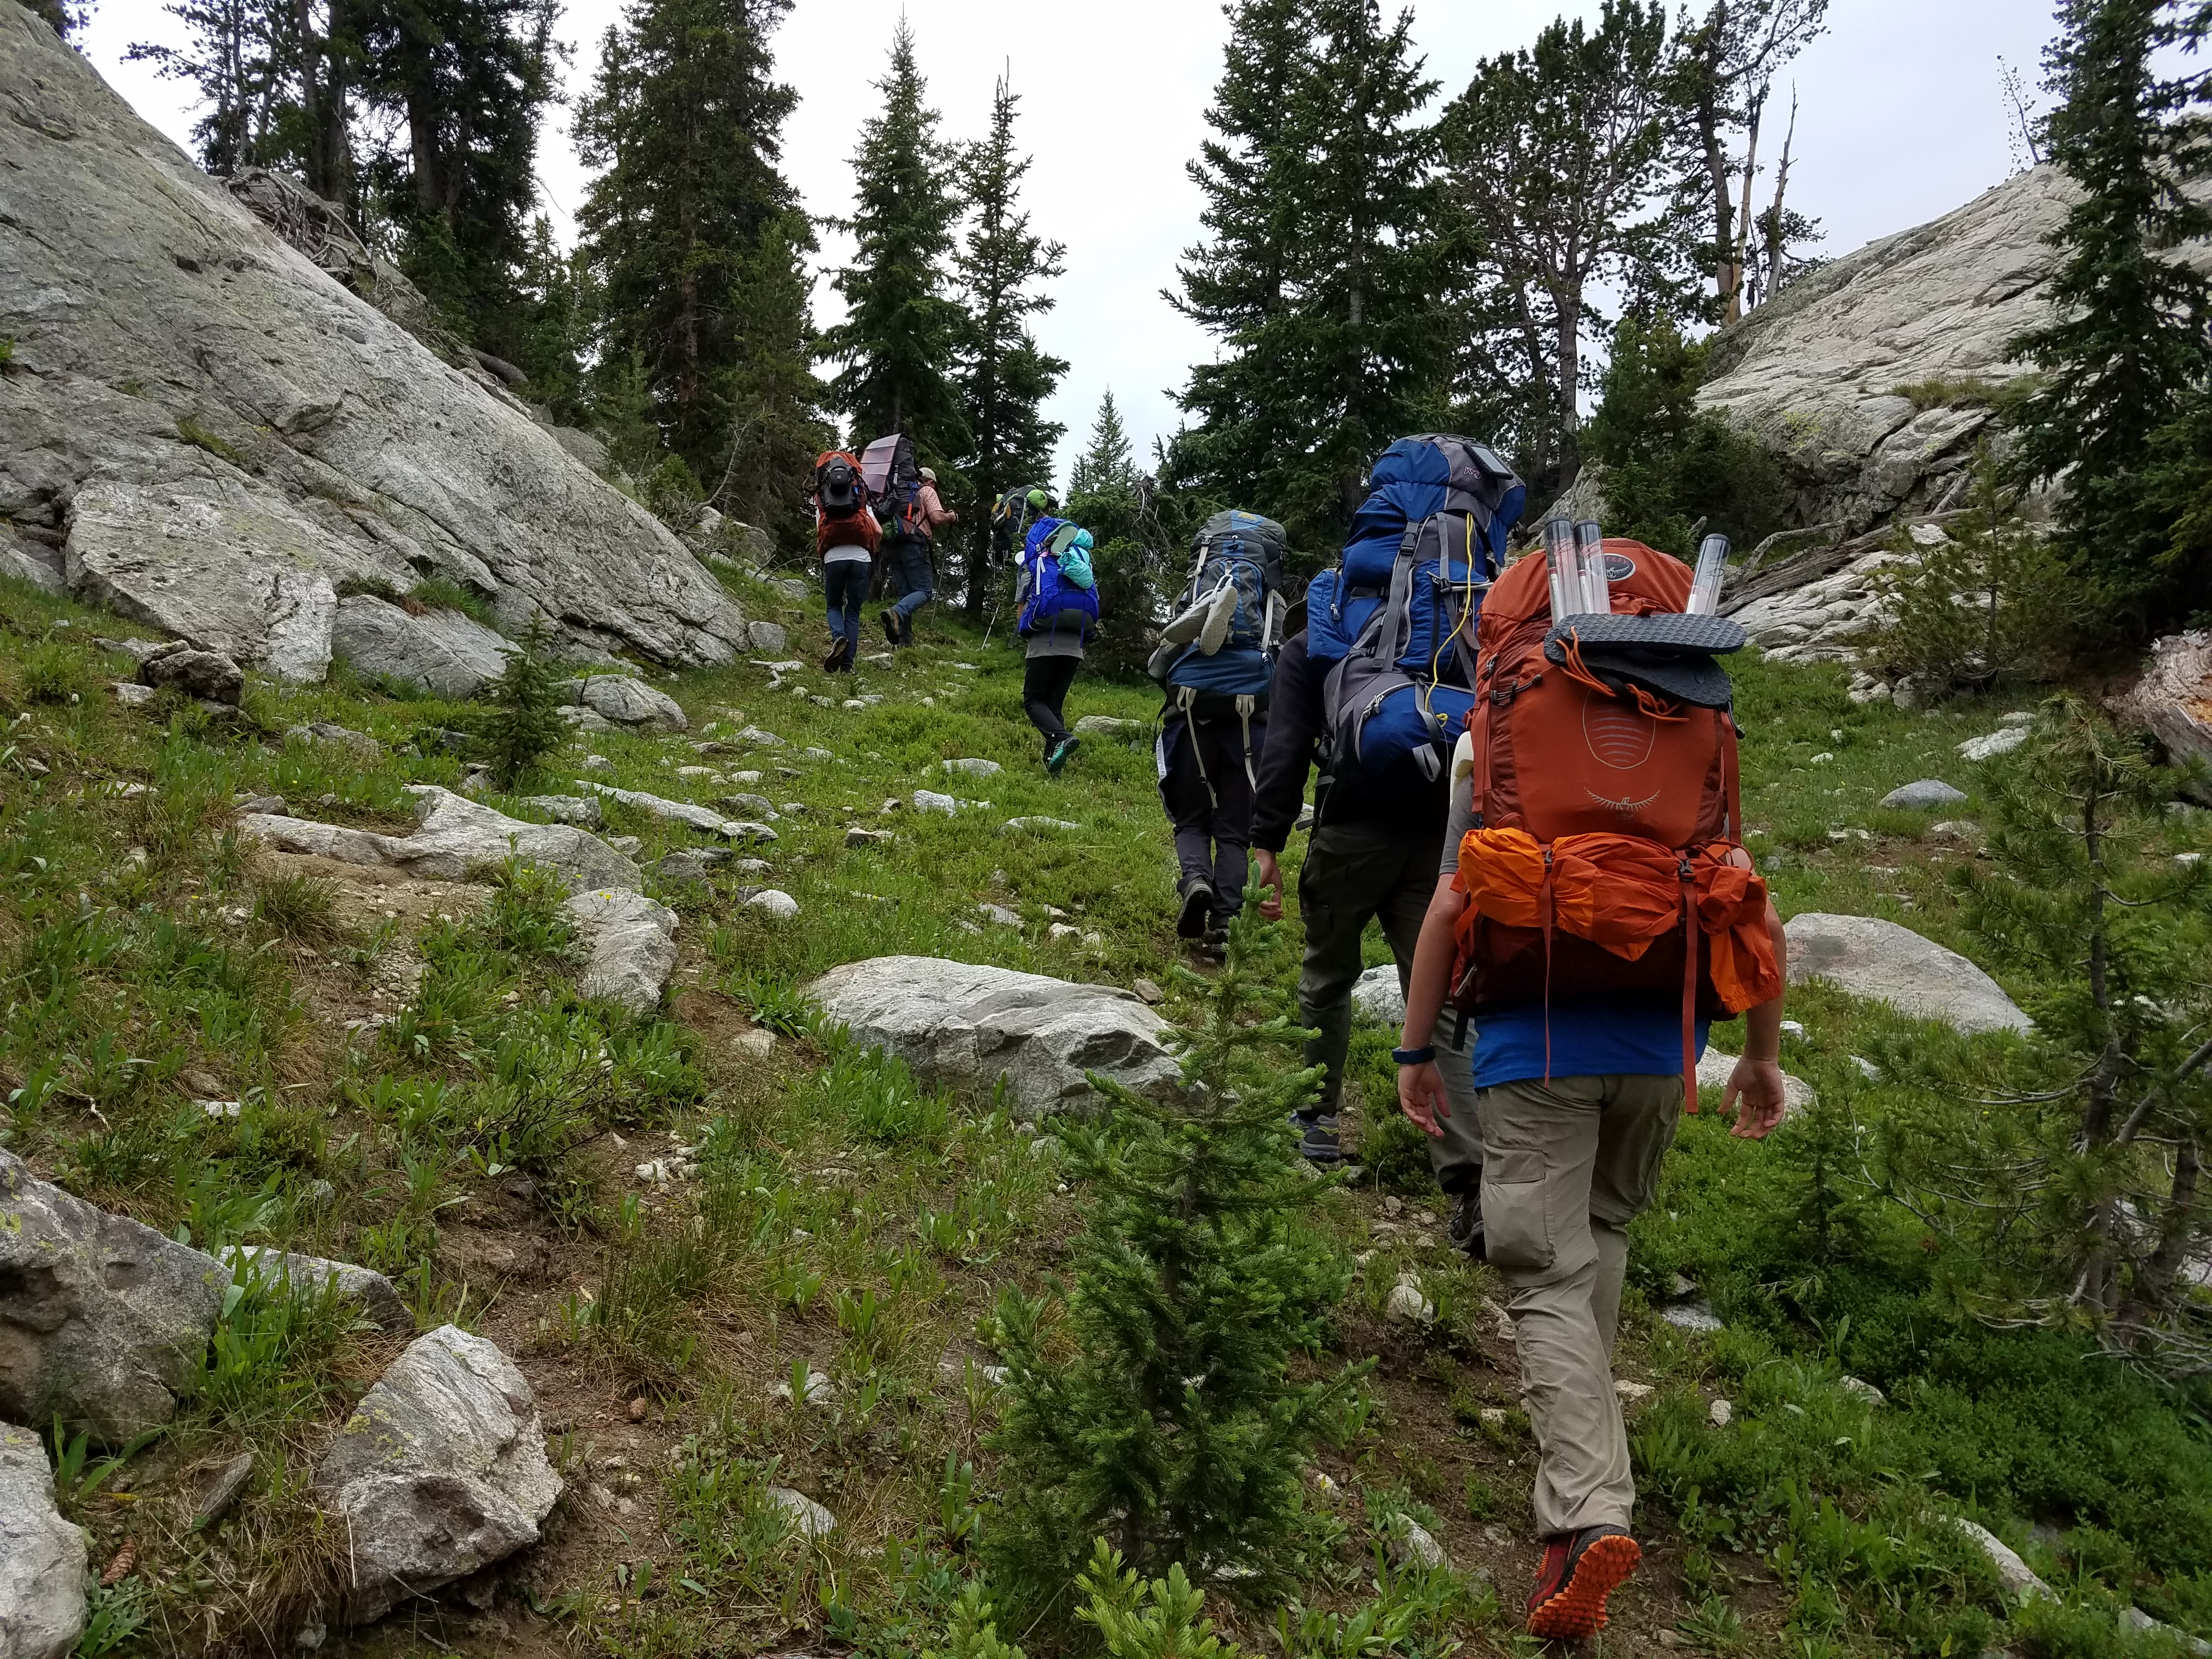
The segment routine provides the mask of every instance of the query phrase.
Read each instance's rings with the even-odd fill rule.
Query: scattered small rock
[[[64,1520],[58,1510],[51,1465],[40,1435],[30,1430],[0,1422],[0,1636],[11,1659],[64,1659],[76,1647],[87,1620],[86,1577],[88,1562],[86,1532]]]
[[[890,843],[894,838],[890,831],[868,830],[856,825],[847,828],[844,844],[850,849]]]
[[[1878,1387],[1862,1379],[1847,1375],[1839,1378],[1838,1386],[1845,1394],[1869,1406],[1878,1407],[1886,1404],[1886,1396]]]
[[[582,679],[577,691],[577,702],[605,719],[620,726],[678,731],[688,729],[688,720],[681,707],[670,696],[628,675],[599,674]]]
[[[1097,714],[1085,715],[1075,721],[1073,729],[1079,736],[1130,740],[1149,734],[1152,729],[1148,722]]]
[[[673,911],[635,891],[603,889],[576,894],[565,902],[562,908],[587,945],[589,955],[578,987],[583,995],[607,1001],[636,1014],[648,1013],[659,1006],[661,992],[676,964],[678,918]]]
[[[779,919],[788,919],[799,915],[799,902],[790,895],[779,890],[769,889],[754,894],[744,902],[747,908],[757,909]]]
[[[1716,1398],[1709,1406],[1707,1415],[1709,1423],[1717,1429],[1725,1428],[1731,1424],[1735,1413],[1732,1403],[1725,1398]]]
[[[218,1523],[243,1490],[252,1472],[254,1459],[252,1451],[244,1451],[216,1468],[207,1481],[197,1506],[191,1529],[198,1533]]]
[[[740,1033],[732,1040],[731,1047],[738,1052],[757,1057],[765,1057],[772,1054],[775,1047],[776,1036],[773,1031],[757,1029]]]
[[[596,831],[604,826],[604,815],[599,798],[592,796],[556,795],[532,796],[523,798],[522,805],[541,813],[550,820]]]
[[[771,1486],[766,1489],[766,1495],[787,1518],[794,1533],[810,1539],[823,1536],[838,1527],[837,1519],[832,1512],[815,1500],[791,1488]]]
[[[2027,726],[2006,726],[1995,732],[1966,740],[1957,744],[1957,752],[1965,759],[1973,762],[1982,762],[2011,752],[2027,742],[2030,734]]]
[[[1165,1000],[1164,993],[1159,986],[1148,978],[1139,977],[1133,981],[1132,988],[1141,999],[1149,1005],[1158,1006]]]
[[[1624,1403],[1636,1403],[1651,1395],[1654,1391],[1651,1386],[1625,1379],[1616,1379],[1614,1385],[1615,1393]]]
[[[829,1399],[834,1392],[834,1387],[830,1378],[824,1374],[810,1369],[804,1382],[804,1403],[817,1403]],[[774,1384],[769,1390],[769,1397],[788,1402],[793,1399],[792,1385],[787,1379]]]
[[[1417,1278],[1408,1275],[1401,1278],[1393,1287],[1386,1302],[1384,1311],[1386,1320],[1395,1323],[1427,1324],[1436,1316],[1434,1304],[1423,1294]]]
[[[1405,1017],[1405,1002],[1395,965],[1386,963],[1363,971],[1350,993],[1354,1019],[1395,1028],[1403,1024]]]
[[[140,684],[154,688],[174,687],[188,696],[234,708],[240,704],[244,685],[244,672],[232,658],[219,653],[198,650],[177,642],[157,648],[141,660],[137,678]]]
[[[110,683],[109,688],[115,700],[120,706],[127,708],[142,707],[153,702],[159,694],[156,687],[133,682],[116,681]]]
[[[959,804],[954,797],[927,790],[916,790],[912,796],[912,805],[917,811],[950,816],[957,814]]]
[[[1678,1328],[1695,1334],[1709,1334],[1724,1329],[1723,1323],[1713,1311],[1709,1303],[1702,1300],[1670,1304],[1660,1310],[1660,1318]]]
[[[941,769],[948,773],[961,774],[978,777],[990,777],[1002,771],[1001,764],[991,760],[978,758],[948,759],[941,763]]]
[[[1449,1557],[1435,1538],[1410,1517],[1401,1514],[1394,1517],[1390,1524],[1389,1552],[1400,1565],[1429,1569],[1449,1569]]]
[[[1042,816],[1027,816],[1009,819],[1004,826],[1006,831],[1035,833],[1078,830],[1081,826],[1073,822]]]
[[[221,1259],[235,1271],[242,1260],[246,1279],[264,1287],[289,1286],[293,1296],[314,1295],[328,1285],[337,1297],[358,1303],[366,1316],[383,1331],[413,1334],[416,1320],[391,1280],[382,1273],[365,1267],[262,1247],[230,1245],[220,1251]]]
[[[1021,924],[1021,918],[1018,913],[1002,906],[989,902],[983,902],[977,905],[978,912],[993,922],[1003,926],[1018,927]]]

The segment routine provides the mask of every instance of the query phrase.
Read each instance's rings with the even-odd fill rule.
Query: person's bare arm
[[[1738,1138],[1763,1139],[1781,1121],[1785,1103],[1785,1089],[1778,1057],[1785,993],[1746,1011],[1746,1045],[1724,1089],[1722,1113],[1737,1112],[1732,1133]],[[1788,943],[1782,920],[1770,898],[1766,918],[1778,969],[1786,987]]]
[[[1427,1047],[1450,989],[1449,983],[1455,951],[1456,925],[1467,905],[1467,895],[1455,887],[1454,874],[1440,874],[1419,936],[1407,997],[1407,1009],[1399,1046],[1406,1050]],[[1398,1085],[1401,1107],[1409,1119],[1433,1139],[1443,1134],[1438,1121],[1451,1115],[1438,1066],[1432,1060],[1399,1067]]]

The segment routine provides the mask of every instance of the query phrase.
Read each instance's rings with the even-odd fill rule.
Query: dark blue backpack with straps
[[[1493,451],[1471,440],[1448,434],[1398,439],[1378,459],[1370,475],[1370,494],[1353,519],[1352,535],[1338,566],[1316,576],[1306,592],[1309,657],[1334,664],[1323,683],[1324,728],[1334,774],[1376,776],[1408,761],[1431,779],[1439,776],[1454,738],[1471,708],[1475,619],[1485,592],[1502,567],[1507,536],[1525,506],[1526,487]]]

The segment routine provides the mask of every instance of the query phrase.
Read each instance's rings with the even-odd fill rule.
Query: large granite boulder
[[[1992,978],[1965,957],[1884,918],[1803,912],[1787,921],[1790,981],[1794,983],[1819,978],[1855,996],[1885,1001],[1909,1018],[1942,1021],[1968,1035],[2005,1030],[2025,1032],[2032,1023]]]
[[[888,957],[842,964],[808,985],[804,993],[831,1023],[845,1027],[855,1041],[894,1054],[925,1080],[988,1090],[1005,1079],[1018,1108],[1032,1115],[1093,1099],[1085,1073],[1095,1070],[1141,1093],[1157,1093],[1176,1079],[1177,1069],[1160,1042],[1164,1023],[1131,992],[1111,987],[1076,983],[989,966],[922,957]]]
[[[0,1418],[46,1425],[57,1419],[102,1444],[118,1444],[147,1428],[167,1423],[198,1371],[232,1275],[222,1263],[133,1220],[112,1215],[39,1178],[15,1155],[0,1150]]]
[[[1990,429],[1990,390],[2027,369],[2006,356],[2007,342],[2049,318],[2048,279],[2057,254],[2045,240],[2075,199],[2073,187],[2054,165],[2024,172],[1936,221],[1887,236],[1806,275],[1716,337],[1699,401],[1755,431],[1784,457],[1802,524],[1835,524],[1851,535],[1901,514],[1962,504],[1975,442]],[[2196,244],[2183,257],[2212,270],[2212,247]],[[2212,196],[2212,178],[2191,187]]]
[[[578,655],[627,652],[666,663],[728,661],[746,641],[745,620],[731,594],[659,520],[575,459],[492,373],[455,367],[315,264],[145,123],[29,9],[10,5],[0,16],[0,327],[15,345],[0,383],[0,514],[37,539],[59,538],[73,591],[288,679],[319,678],[330,658],[339,583],[404,591],[434,574],[489,596],[505,633],[544,616]]]
[[[494,1343],[447,1324],[415,1340],[362,1398],[315,1472],[317,1491],[346,1542],[344,1616],[356,1623],[377,1619],[406,1599],[430,1593],[538,1541],[538,1528],[563,1488],[545,1455],[538,1413],[527,1381]]]
[[[240,813],[235,822],[241,833],[285,852],[311,854],[351,864],[390,866],[426,879],[463,881],[513,856],[556,872],[577,885],[635,890],[643,879],[637,865],[595,836],[568,823],[530,823],[435,786],[408,786],[416,799],[419,829],[404,837],[275,814]]]
[[[665,694],[629,675],[592,675],[579,682],[576,702],[616,725],[668,731],[687,730],[688,721],[681,706]]]
[[[413,611],[374,596],[352,593],[338,599],[331,643],[333,653],[364,677],[396,682],[439,697],[464,701],[502,672],[511,647],[499,633],[459,611],[428,606]]]
[[[41,1437],[31,1430],[0,1422],[0,1654],[9,1659],[62,1659],[74,1651],[87,1619],[86,1575],[88,1547],[83,1529],[64,1521],[58,1510],[51,1466]]]

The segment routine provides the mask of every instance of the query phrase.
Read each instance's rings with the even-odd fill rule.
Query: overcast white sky
[[[813,214],[834,216],[850,209],[849,159],[900,11],[916,28],[919,57],[947,137],[981,137],[996,75],[1007,63],[1024,100],[1021,139],[1036,158],[1028,190],[1038,228],[1068,245],[1067,270],[1039,334],[1073,368],[1052,407],[1071,430],[1061,451],[1062,473],[1107,387],[1114,391],[1141,450],[1177,423],[1173,393],[1211,344],[1159,296],[1198,229],[1199,199],[1183,169],[1204,134],[1203,112],[1222,64],[1227,23],[1211,0],[1115,0],[1103,6],[1060,0],[800,0],[776,40],[779,71],[802,95],[785,138],[785,167]],[[1824,222],[1831,255],[1942,214],[2002,179],[2009,170],[1998,57],[2039,76],[2039,52],[2051,31],[2051,0],[1832,0],[1830,31],[1790,71],[1802,97],[1792,201]],[[1596,0],[1415,0],[1413,34],[1446,98],[1462,89],[1480,58],[1527,43],[1556,14],[1595,15]],[[176,40],[179,28],[159,0],[101,0],[81,42],[94,62],[149,120],[185,145],[193,114],[181,88],[121,59],[132,41]],[[586,184],[559,109],[542,143],[540,173],[547,208],[563,233]],[[576,48],[566,84],[582,87],[622,0],[568,0],[559,33]],[[830,321],[836,297],[824,281],[816,289],[817,317]],[[824,267],[842,258],[838,238],[824,236]]]

